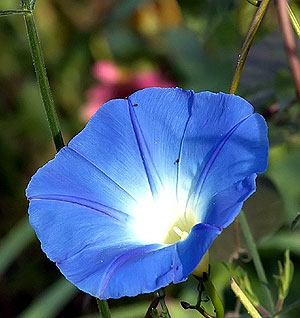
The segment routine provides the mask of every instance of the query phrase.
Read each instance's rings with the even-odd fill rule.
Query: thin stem
[[[162,288],[157,291],[160,304],[162,309],[162,313],[164,314],[164,317],[169,318],[171,318],[167,307],[165,301],[165,292],[163,288]]]
[[[229,92],[230,94],[234,94],[236,92],[240,78],[243,67],[253,40],[257,30],[264,16],[270,0],[262,0],[257,11],[255,15],[252,23],[250,27],[240,53],[238,59],[235,70],[231,85]]]
[[[0,16],[4,16],[13,15],[19,14],[30,13],[30,11],[28,10],[22,10],[24,9],[20,10],[19,9],[15,10],[0,10]]]
[[[235,250],[231,256],[230,257],[230,262],[235,259],[237,259],[238,260],[240,255],[241,249],[240,238],[240,234],[238,218],[235,218],[234,223],[234,240]]]
[[[146,313],[144,317],[145,318],[151,318],[153,310],[156,309],[159,303],[159,298],[155,296],[151,303],[150,304]]]
[[[98,311],[99,309],[100,318],[111,318],[111,316],[108,304],[106,300],[102,300],[97,298],[96,301],[97,299]]]
[[[252,256],[255,268],[263,289],[264,297],[266,301],[268,306],[267,305],[269,311],[273,312],[274,306],[273,299],[270,290],[268,286],[268,282],[266,276],[260,257],[255,243],[251,232],[245,215],[243,211],[241,211],[239,218],[240,224],[245,238],[250,252]]]
[[[294,231],[296,227],[300,220],[300,214],[299,212],[292,222],[290,226],[290,230],[293,231]]]
[[[266,317],[270,317],[272,316],[270,312],[265,309],[262,305],[258,304],[257,306],[256,304],[256,308],[260,313],[261,314]]]
[[[296,17],[290,6],[287,3],[287,7],[288,11],[291,21],[293,27],[299,39],[300,37],[300,26]]]
[[[209,277],[207,279],[203,280],[203,281],[205,288],[206,291],[215,309],[216,314],[216,318],[224,318],[224,308],[221,300],[212,282]]]
[[[183,301],[181,301],[181,305],[185,310],[190,309],[197,310],[200,314],[206,318],[215,318],[215,317],[207,313],[200,305],[200,304],[197,303],[196,305],[191,305],[187,302]]]
[[[36,26],[34,18],[32,11],[27,11],[24,15],[28,38],[29,40],[32,58],[42,98],[52,136],[57,152],[64,146],[64,144],[54,104],[47,75],[44,60],[40,43]]]
[[[231,278],[230,283],[232,291],[234,292],[236,296],[241,302],[244,306],[252,318],[262,318],[261,316],[250,301],[238,285],[233,278]]]
[[[158,290],[157,290],[154,295],[154,298],[149,306],[147,311],[145,315],[145,318],[151,318],[153,315],[153,309],[154,311],[157,307],[159,303],[160,303],[162,310],[162,312],[166,318],[171,318],[167,307],[165,301],[165,292],[163,288],[162,288]]]
[[[168,318],[172,318],[171,317],[165,302],[165,298],[163,297],[164,298],[160,298],[160,304],[162,308],[162,311],[164,315],[164,317]]]
[[[22,0],[22,3],[24,14],[25,23],[28,37],[34,66],[46,114],[52,136],[57,152],[64,146],[64,143],[52,95],[48,79],[41,46],[34,18],[33,11],[35,4],[35,0],[27,1]],[[108,305],[106,300],[101,300],[97,299],[98,308],[99,308],[100,317],[107,318],[111,318],[111,316]]]
[[[280,311],[280,312],[274,314],[273,317],[276,317],[282,314],[287,314],[287,313],[296,309],[299,307],[300,307],[300,300],[298,300],[293,303],[285,307],[285,309]]]
[[[285,48],[289,63],[291,71],[295,85],[298,99],[300,99],[300,63],[297,54],[297,48],[290,21],[289,16],[287,5],[287,0],[276,0],[276,4],[278,17],[280,26],[282,33]]]
[[[282,309],[283,303],[284,303],[284,299],[280,298],[279,298],[276,304],[275,309],[275,313],[279,313]]]

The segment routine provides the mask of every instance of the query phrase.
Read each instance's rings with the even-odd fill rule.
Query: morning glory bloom
[[[26,193],[30,201],[29,210],[30,222],[41,242],[42,249],[57,266],[67,279],[80,289],[92,295],[103,299],[137,295],[154,291],[169,284],[183,282],[193,272],[214,240],[237,216],[244,202],[256,189],[255,181],[257,174],[266,170],[268,151],[267,126],[262,116],[253,112],[253,107],[245,100],[237,96],[220,93],[216,94],[208,92],[196,93],[179,89],[148,88],[136,92],[125,99],[115,99],[104,104],[92,118],[84,129],[76,136],[49,162],[33,176]]]

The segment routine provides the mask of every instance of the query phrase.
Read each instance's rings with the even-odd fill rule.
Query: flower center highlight
[[[184,240],[189,234],[193,226],[197,223],[196,220],[195,214],[190,211],[185,211],[185,204],[182,204],[175,199],[172,195],[165,193],[157,199],[150,198],[142,201],[142,205],[133,211],[134,221],[132,225],[134,231],[138,239],[149,244],[157,243],[168,244],[173,244],[180,240]]]
[[[168,244],[172,244],[177,242],[177,241],[186,239],[190,232],[192,228],[196,223],[196,221],[194,217],[191,213],[188,213],[188,215],[183,214],[170,226],[163,240],[163,243]]]
[[[160,198],[155,200],[151,197],[141,202],[144,203],[133,211],[134,221],[132,224],[133,231],[139,240],[146,244],[153,244],[157,243],[166,244],[173,244],[181,240],[185,240],[193,227],[195,225],[200,222],[196,218],[195,213],[191,210],[185,211],[185,201],[183,204],[179,202],[172,196],[165,193]],[[209,269],[209,254],[208,250],[195,269],[193,274],[199,277],[203,277],[204,272],[208,273]]]

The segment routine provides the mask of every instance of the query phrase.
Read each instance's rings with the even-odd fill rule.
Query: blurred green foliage
[[[126,67],[129,71],[141,66],[161,70],[180,86],[186,89],[222,91],[228,91],[238,53],[256,8],[245,1],[235,0],[210,1],[176,0],[155,1],[124,0],[120,1],[104,0],[37,0],[35,15],[53,93],[66,142],[83,127],[86,121],[80,115],[87,98],[86,91],[95,82],[90,69],[94,63],[106,59],[111,59],[120,67]],[[0,18],[0,147],[1,187],[0,202],[1,219],[0,226],[0,317],[89,317],[97,311],[96,302],[91,297],[80,292],[63,279],[54,265],[46,259],[26,220],[27,203],[24,196],[24,189],[36,169],[53,157],[55,150],[50,137],[33,69],[22,15]],[[300,273],[296,270],[300,260],[300,229],[298,224],[292,233],[289,229],[289,225],[300,210],[300,111],[279,30],[274,6],[272,3],[251,49],[243,72],[238,93],[249,100],[268,121],[270,141],[270,160],[268,172],[258,180],[258,191],[247,203],[245,209],[259,244],[260,251],[270,279],[276,271],[277,259],[281,258],[285,249],[289,247],[295,268],[295,274],[285,304],[290,304],[300,298]],[[167,288],[167,303],[173,318],[196,317],[196,313],[179,307],[179,299],[194,303],[197,297],[196,282],[192,278],[186,283]],[[151,295],[143,295],[135,299],[127,298],[110,302],[113,318],[127,318],[143,317],[151,300]],[[229,288],[229,273],[222,264],[215,261],[212,267],[213,280],[223,296],[227,311],[234,310],[235,299]],[[234,248],[232,229],[228,229],[213,245],[213,258],[227,261]],[[252,289],[259,292],[258,282],[251,263],[242,264],[248,274]],[[20,8],[17,0],[1,0],[0,10]],[[294,308],[285,317],[298,317],[298,310]],[[293,8],[299,19],[298,1],[293,1]]]

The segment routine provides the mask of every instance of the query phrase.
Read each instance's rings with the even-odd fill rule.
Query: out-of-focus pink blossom
[[[172,87],[177,86],[175,82],[168,79],[158,70],[150,70],[140,69],[129,72],[128,71],[117,66],[111,61],[107,60],[95,63],[92,69],[92,73],[98,82],[88,90],[86,95],[87,101],[83,107],[81,113],[81,117],[86,121],[94,114],[103,103],[113,98],[124,98],[135,91],[143,88],[155,86],[158,87]]]
[[[106,60],[104,61],[95,63],[93,66],[92,70],[93,76],[104,84],[114,84],[118,82],[120,80],[121,76],[121,72],[118,68],[112,61]]]

